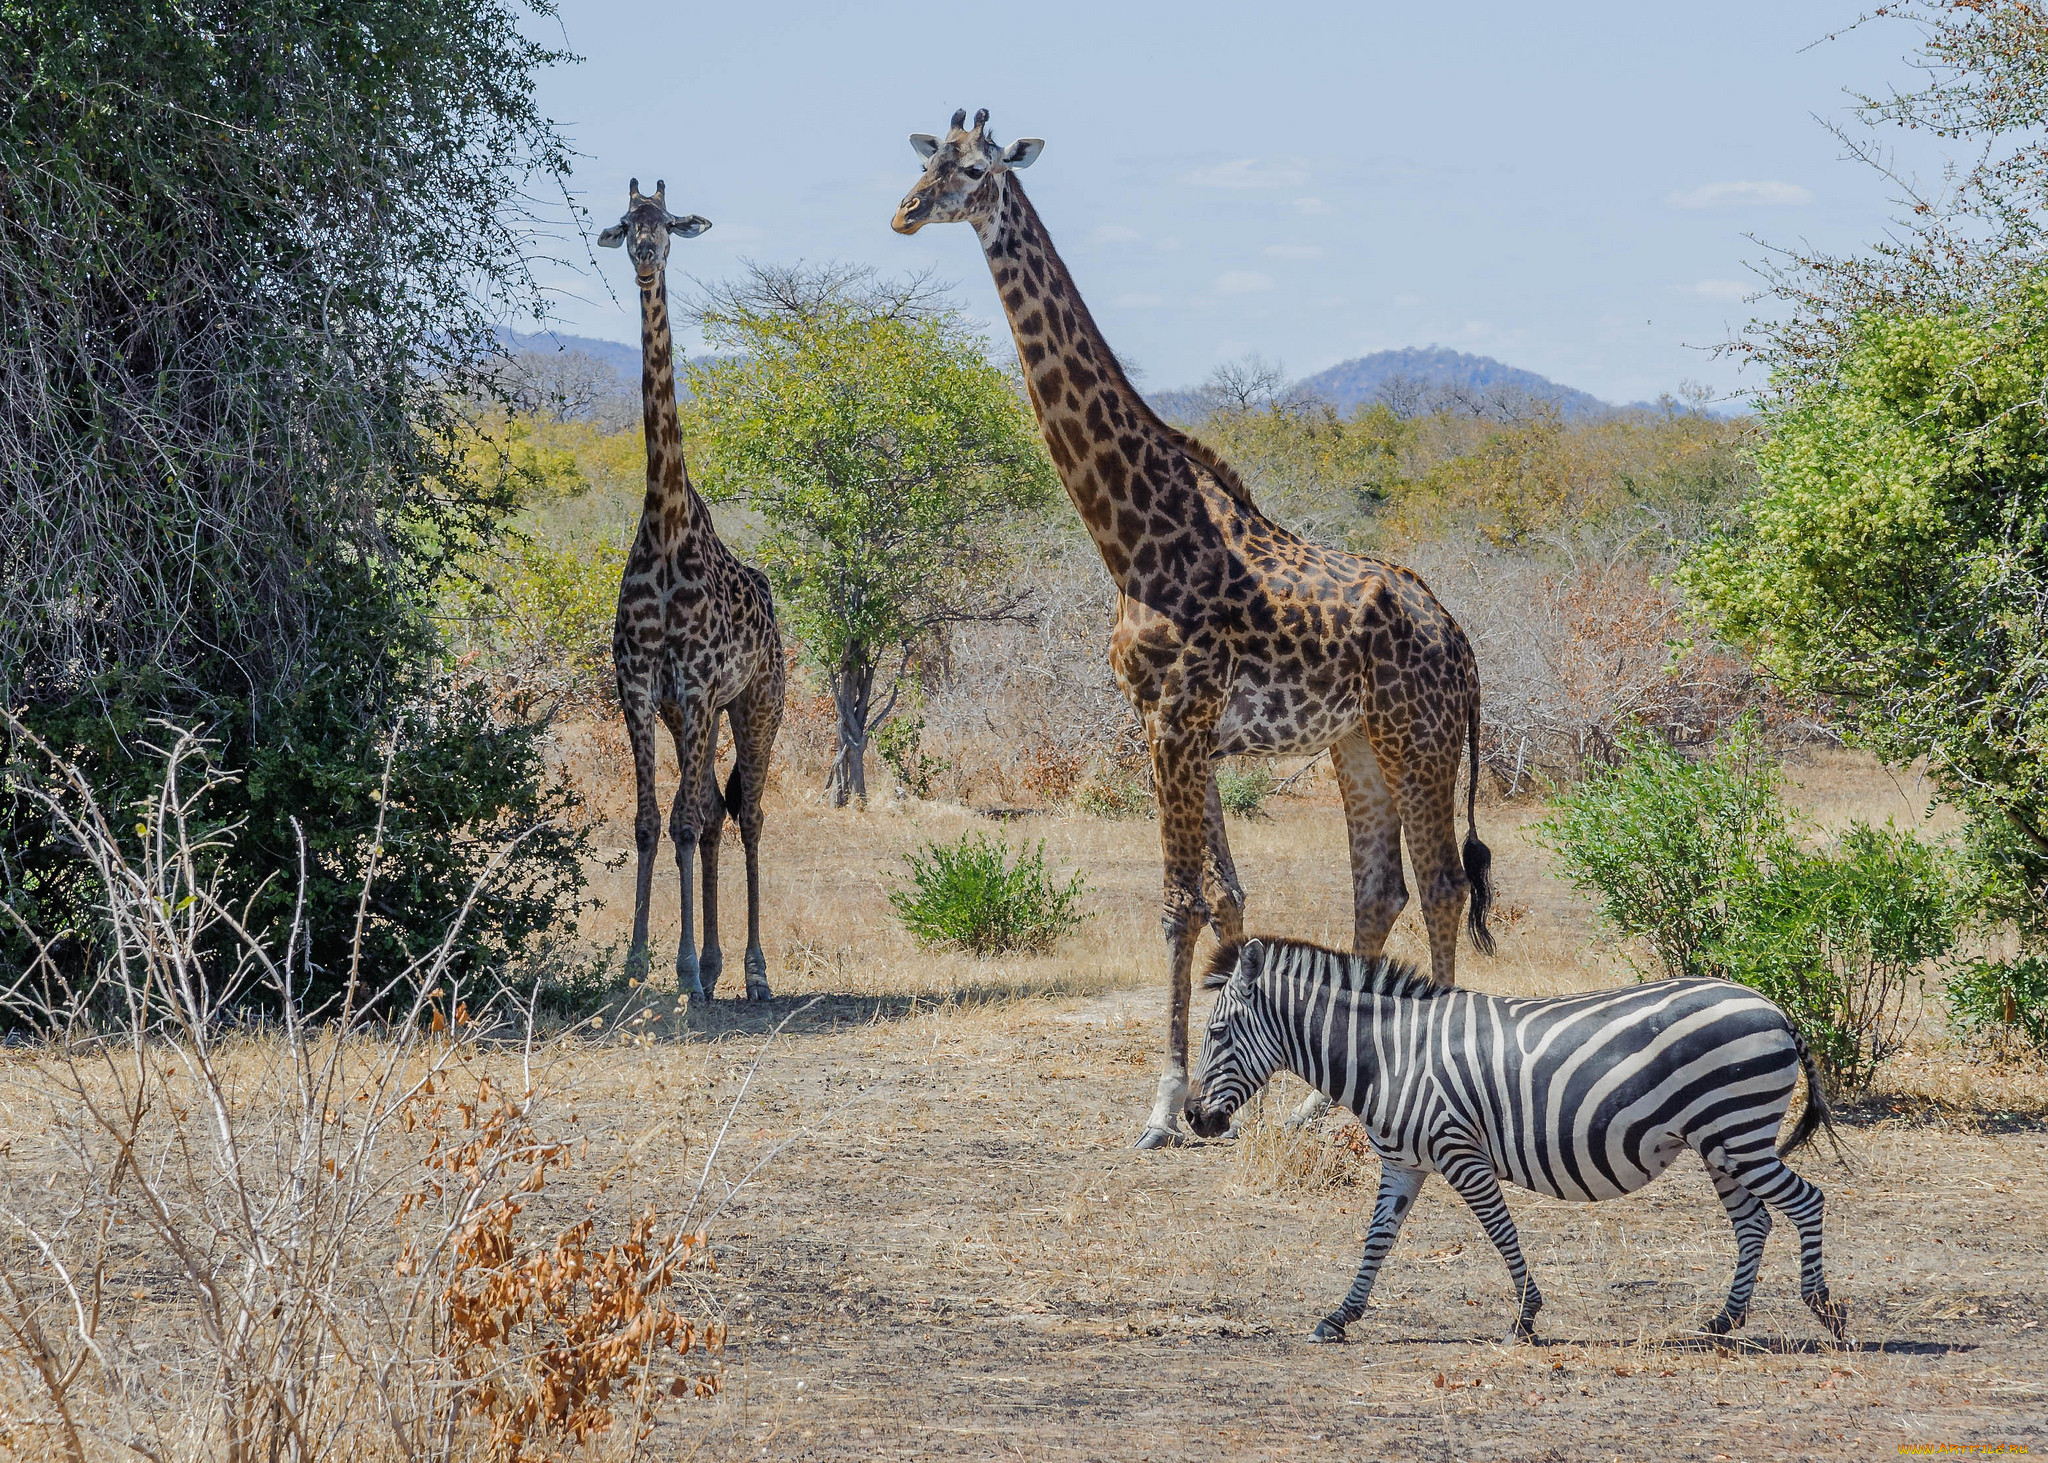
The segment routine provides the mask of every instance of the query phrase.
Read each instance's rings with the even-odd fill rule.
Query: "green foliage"
[[[457,585],[453,596],[460,613],[477,627],[494,666],[509,677],[526,699],[549,693],[571,703],[603,706],[611,695],[614,677],[612,637],[625,551],[611,542],[587,540],[553,543],[515,532],[491,556],[477,555],[470,563],[471,576]]]
[[[306,836],[307,946],[315,1000],[339,981],[380,808],[388,815],[363,952],[364,976],[380,983],[439,939],[473,883],[501,856],[472,913],[466,961],[501,958],[579,908],[584,836],[569,825],[574,799],[545,773],[538,727],[501,719],[478,688],[447,676],[435,614],[450,579],[534,477],[561,476],[558,456],[480,464],[471,425],[499,319],[546,305],[527,267],[525,223],[504,210],[568,171],[563,140],[533,106],[533,71],[562,57],[524,38],[525,10],[492,0],[214,0],[175,6],[0,2],[0,444],[0,700],[93,783],[107,807],[130,805],[152,782],[158,719],[205,729],[234,778],[213,801],[216,817],[241,827],[223,881],[266,938],[288,921]],[[79,855],[20,794],[0,790],[0,897],[47,935],[72,973],[93,957],[97,915]],[[15,968],[24,936],[0,921],[0,968]],[[16,777],[34,775],[23,745],[8,746]],[[388,747],[396,747],[389,798],[378,801]]]
[[[931,842],[920,852],[906,855],[912,885],[889,894],[901,922],[918,940],[929,945],[952,944],[981,955],[1045,951],[1088,916],[1076,907],[1087,889],[1083,875],[1077,870],[1063,887],[1055,883],[1045,867],[1042,840],[1036,849],[1019,850],[1012,865],[1005,844],[984,834],[968,834],[951,844]]]
[[[2032,287],[2000,313],[1866,315],[1828,385],[1809,385],[1771,414],[1771,435],[1757,453],[1762,483],[1737,529],[1703,547],[1684,568],[1685,589],[1721,634],[1748,649],[1793,690],[1827,698],[1853,738],[1895,765],[1923,757],[1942,796],[1967,814],[1986,917],[2016,921],[2026,951],[2048,949],[2048,426],[2040,402],[2040,382],[2048,372],[2048,289]]]
[[[2048,959],[2032,956],[2008,962],[1979,959],[1962,964],[1948,979],[1943,993],[1951,1021],[1967,1039],[1995,1046],[2013,1038],[2039,1056],[2048,1056]]]
[[[883,724],[874,739],[877,749],[910,794],[921,799],[930,799],[937,779],[951,769],[952,765],[946,758],[931,756],[923,751],[922,739],[925,728],[923,717],[898,715]]]
[[[1242,770],[1223,769],[1217,773],[1218,790],[1221,803],[1226,812],[1247,818],[1259,815],[1266,801],[1277,787],[1277,781],[1269,768],[1261,764]]]
[[[1594,770],[1557,800],[1552,813],[1537,825],[1543,842],[1560,856],[1559,870],[1577,889],[1598,897],[1602,919],[1623,934],[1649,942],[1666,976],[1714,976],[1725,974],[1719,954],[1750,890],[1769,879],[1769,870],[1793,857],[1797,843],[1778,793],[1779,770],[1760,746],[1754,719],[1745,719],[1722,747],[1697,763],[1645,732],[1625,732],[1618,740],[1618,761]]]
[[[1954,949],[1958,919],[1954,874],[1944,853],[1899,830],[1855,824],[1830,848],[1807,850],[1778,794],[1779,769],[1757,744],[1755,723],[1745,720],[1728,744],[1697,764],[1639,732],[1621,739],[1622,760],[1565,793],[1538,828],[1574,886],[1599,898],[1602,917],[1617,931],[1650,943],[1663,975],[1733,979],[1763,992],[1787,1011],[1834,1082],[1851,1092],[1866,1085],[1876,1065],[1897,1050],[1911,1019],[1920,971]]]
[[[944,624],[1012,613],[1020,597],[1000,574],[1010,561],[1016,518],[1049,504],[1057,484],[1027,405],[1009,378],[988,361],[985,340],[915,284],[891,290],[850,269],[776,271],[758,268],[747,281],[714,291],[698,317],[710,341],[734,353],[689,368],[698,470],[708,498],[745,500],[766,524],[753,550],[771,578],[784,624],[827,676],[840,712],[841,753],[832,778],[838,800],[865,793],[860,766],[880,659],[893,648],[903,654]]]

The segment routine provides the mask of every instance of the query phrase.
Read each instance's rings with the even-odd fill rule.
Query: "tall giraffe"
[[[667,213],[663,180],[649,197],[631,180],[628,211],[597,240],[604,247],[627,246],[640,292],[643,347],[643,414],[648,466],[643,513],[622,577],[613,639],[618,694],[632,746],[637,792],[635,915],[626,969],[634,979],[647,975],[649,906],[661,825],[656,793],[656,721],[666,725],[675,743],[680,775],[669,824],[680,876],[681,928],[676,965],[678,992],[694,999],[711,997],[723,967],[717,924],[717,862],[723,822],[729,813],[740,823],[748,886],[748,937],[744,963],[746,996],[764,1001],[770,994],[761,942],[758,851],[764,780],[782,714],[785,665],[770,587],[761,571],[742,564],[718,538],[706,505],[689,480],[682,452],[664,271],[671,237],[692,238],[711,227],[708,219]],[[730,720],[736,764],[721,799],[714,772],[719,713]],[[692,850],[702,859],[703,943],[701,957],[694,943]]]
[[[984,109],[968,131],[963,108],[943,138],[915,133],[910,143],[927,165],[892,220],[896,231],[911,235],[930,222],[971,222],[985,249],[1049,454],[1120,592],[1109,664],[1141,720],[1152,755],[1164,858],[1163,925],[1169,961],[1169,1027],[1165,1067],[1140,1149],[1178,1141],[1178,1117],[1188,1095],[1188,1012],[1193,949],[1205,921],[1226,945],[1242,939],[1244,896],[1228,851],[1213,765],[1223,755],[1330,752],[1345,803],[1354,884],[1356,951],[1376,957],[1408,897],[1400,856],[1404,829],[1419,882],[1435,980],[1454,984],[1458,918],[1470,888],[1473,943],[1489,953],[1490,853],[1475,833],[1479,697],[1476,664],[1465,634],[1414,573],[1387,562],[1320,548],[1266,520],[1233,470],[1203,445],[1162,421],[1137,394],[1109,348],[1014,173],[1039,157],[1043,141],[1023,138],[1003,149],[988,134]],[[1455,794],[1462,752],[1473,767],[1462,859],[1456,837]]]

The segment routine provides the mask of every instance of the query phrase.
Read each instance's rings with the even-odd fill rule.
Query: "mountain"
[[[1400,409],[1402,396],[1438,396],[1447,391],[1483,396],[1518,395],[1554,403],[1567,419],[1607,415],[1616,408],[1586,392],[1556,383],[1532,371],[1510,366],[1497,360],[1435,347],[1384,351],[1345,361],[1297,382],[1296,389],[1315,394],[1346,411],[1384,400]]]
[[[619,376],[623,386],[637,387],[641,375],[642,354],[640,346],[550,331],[528,334],[502,329],[500,335],[508,350],[517,353],[530,352],[544,355],[567,351],[582,352],[611,367]]]

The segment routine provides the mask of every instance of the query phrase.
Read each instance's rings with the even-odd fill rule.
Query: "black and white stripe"
[[[1516,999],[1435,985],[1406,965],[1295,942],[1253,940],[1218,952],[1204,985],[1219,988],[1187,1113],[1197,1135],[1212,1136],[1282,1067],[1356,1114],[1382,1163],[1381,1184],[1359,1274],[1342,1304],[1316,1328],[1316,1339],[1337,1341],[1363,1312],[1377,1272],[1428,1172],[1440,1172],[1467,1202],[1501,1253],[1522,1303],[1514,1334],[1528,1338],[1543,1297],[1530,1279],[1500,1182],[1564,1199],[1598,1201],[1640,1189],[1690,1147],[1705,1163],[1737,1234],[1738,1262],[1728,1301],[1706,1329],[1720,1335],[1745,1322],[1774,1207],[1796,1226],[1801,1240],[1801,1297],[1839,1339],[1845,1311],[1829,1299],[1822,1268],[1823,1193],[1779,1161],[1829,1119],[1813,1058],[1781,1009],[1752,990],[1719,980],[1671,980],[1553,999]],[[1801,1069],[1809,1080],[1807,1108],[1782,1149],[1773,1146]]]

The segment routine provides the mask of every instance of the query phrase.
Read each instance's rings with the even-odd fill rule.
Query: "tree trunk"
[[[864,756],[869,734],[869,717],[876,665],[865,641],[850,641],[829,680],[837,715],[837,750],[825,785],[833,807],[842,808],[855,799],[866,803]]]

